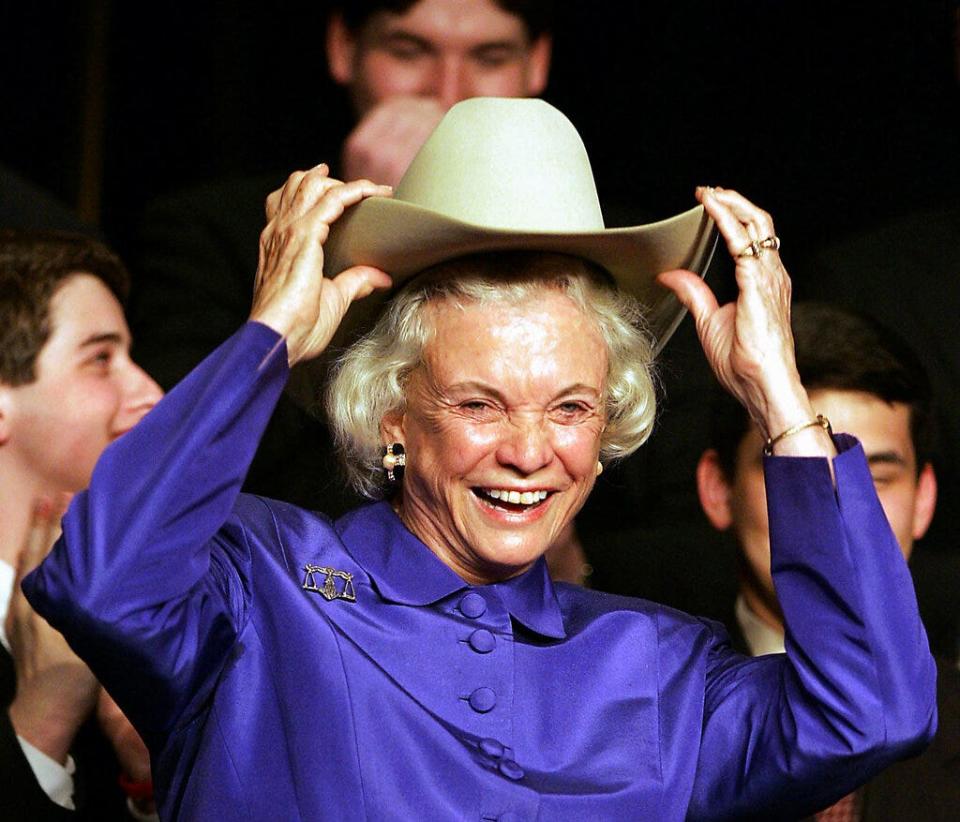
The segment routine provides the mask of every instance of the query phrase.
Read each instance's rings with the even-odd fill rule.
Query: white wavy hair
[[[381,461],[383,450],[379,425],[387,414],[404,410],[408,375],[423,363],[424,351],[434,334],[425,305],[446,302],[452,306],[504,303],[515,305],[537,298],[545,289],[563,292],[595,323],[608,351],[608,369],[604,389],[605,428],[601,437],[600,459],[605,462],[626,457],[642,445],[651,433],[656,413],[652,346],[643,321],[642,308],[635,299],[615,289],[604,269],[579,258],[553,253],[518,251],[477,254],[448,261],[424,271],[397,293],[372,330],[356,342],[335,362],[324,403],[336,446],[353,487],[368,498],[383,498],[389,491]]]

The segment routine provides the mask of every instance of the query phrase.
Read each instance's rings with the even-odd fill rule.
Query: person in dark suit
[[[525,97],[539,95],[547,84],[551,53],[552,1],[544,0],[353,0],[333,3],[326,39],[329,72],[350,96],[357,123],[343,141],[320,134],[316,157],[343,179],[365,178],[394,186],[445,111],[462,98],[481,96]],[[220,180],[163,198],[149,205],[142,223],[135,262],[137,278],[131,300],[131,324],[138,343],[134,354],[167,390],[247,320],[265,199],[286,175],[277,173]],[[338,473],[328,429],[313,416],[309,403],[282,397],[247,478],[245,489],[336,515],[360,503]]]
[[[949,202],[892,220],[834,242],[816,252],[796,278],[797,293],[808,299],[826,300],[870,313],[883,323],[897,329],[917,353],[931,381],[938,402],[935,411],[940,446],[934,460],[938,479],[938,510],[913,564],[924,617],[934,650],[955,654],[960,648],[960,602],[955,589],[943,583],[960,575],[960,558],[954,526],[960,507],[960,347],[957,343],[955,325],[960,309],[960,290],[956,285],[960,270],[960,201]]]
[[[129,803],[117,780],[123,766],[129,795],[143,801],[149,779],[149,763],[142,742],[91,673],[57,633],[31,609],[20,590],[19,579],[40,562],[53,543],[66,496],[87,487],[99,455],[110,442],[133,426],[160,397],[159,387],[129,358],[130,339],[120,302],[127,289],[127,273],[118,259],[103,244],[74,233],[0,230],[0,628],[0,810],[4,822],[64,819],[136,819],[148,806]]]
[[[799,303],[794,307],[793,324],[798,370],[816,411],[829,419],[835,429],[854,433],[863,444],[882,506],[905,557],[910,558],[915,541],[923,536],[932,520],[937,498],[937,481],[933,465],[932,394],[929,381],[917,356],[893,332],[867,317],[824,303]],[[746,415],[717,397],[712,446],[701,455],[697,471],[697,486],[702,508],[715,529],[732,532],[738,546],[739,590],[726,623],[734,646],[750,656],[783,652],[785,645],[783,617],[772,580],[765,492],[761,466],[762,436]],[[919,757],[895,765],[843,801],[850,818],[864,820],[922,819],[926,822],[955,819],[960,799],[960,674],[952,661],[940,661],[938,686],[939,730],[933,745]]]

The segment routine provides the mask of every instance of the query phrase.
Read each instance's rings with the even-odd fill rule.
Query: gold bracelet
[[[784,439],[808,428],[818,426],[824,429],[831,437],[833,433],[829,419],[823,415],[818,414],[814,420],[799,424],[789,428],[775,437],[767,439],[762,451],[764,456],[771,456],[775,445]]]

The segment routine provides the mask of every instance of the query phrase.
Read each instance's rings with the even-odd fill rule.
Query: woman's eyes
[[[467,415],[476,418],[486,418],[492,416],[496,413],[497,409],[495,405],[489,401],[483,400],[469,400],[459,404],[458,408]]]
[[[569,401],[556,404],[545,412],[548,418],[561,423],[566,424],[578,422],[592,415],[594,411],[593,407],[587,403],[580,401]],[[501,416],[503,409],[496,403],[490,400],[467,400],[458,404],[457,408],[463,413],[473,418],[488,419]]]
[[[577,401],[571,401],[558,404],[555,409],[555,414],[565,421],[578,421],[588,416],[592,413],[592,408],[585,403]]]

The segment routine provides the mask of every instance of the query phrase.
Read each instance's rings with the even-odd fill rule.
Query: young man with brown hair
[[[798,370],[816,411],[828,418],[834,429],[855,435],[863,446],[881,504],[904,557],[909,559],[916,541],[924,535],[933,518],[937,497],[934,457],[933,402],[929,381],[917,356],[892,332],[871,319],[828,304],[799,303],[794,306],[793,327]],[[726,622],[735,648],[753,656],[785,651],[784,619],[773,582],[762,460],[763,437],[743,411],[718,396],[714,409],[712,447],[701,455],[696,474],[701,507],[715,529],[732,532],[738,547],[738,597]],[[960,675],[949,660],[938,666],[939,731],[931,747],[919,757],[895,764],[837,806],[817,815],[818,820],[842,819],[867,822],[908,819],[954,820],[960,799]]]
[[[102,450],[134,425],[162,395],[156,383],[129,358],[130,337],[121,305],[128,288],[127,272],[118,258],[101,243],[79,235],[5,230],[0,231],[0,627],[0,698],[6,709],[0,717],[0,817],[6,820],[87,819],[129,819],[138,808],[119,791],[116,755],[127,774],[127,784],[149,780],[149,764],[142,743],[88,670],[60,636],[30,609],[19,589],[19,579],[42,559],[56,533],[58,516],[69,495],[86,487]],[[95,713],[99,715],[102,731],[84,725]]]

